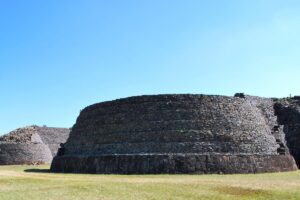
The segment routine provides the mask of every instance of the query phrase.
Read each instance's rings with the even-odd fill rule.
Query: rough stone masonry
[[[60,143],[65,143],[69,135],[70,130],[66,128],[38,127],[40,126],[28,126],[21,128],[17,129],[1,137],[0,138],[0,165],[25,164],[34,164],[51,163],[52,160],[60,146]]]
[[[290,153],[289,146],[292,153],[300,158],[298,141],[300,116],[296,98],[291,102],[283,100],[255,97],[242,94],[237,94],[233,97],[213,95],[201,95],[184,94],[180,95],[153,95],[132,97],[91,105],[82,110],[76,122],[71,131],[69,139],[60,149],[57,155],[53,160],[51,167],[51,172],[80,173],[98,173],[139,174],[174,173],[253,173],[287,171],[297,169],[294,158]],[[292,120],[288,117],[293,113]]]

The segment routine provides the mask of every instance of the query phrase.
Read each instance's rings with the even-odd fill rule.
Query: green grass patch
[[[159,199],[168,200],[195,199],[199,200],[203,199],[222,200],[233,200],[237,199],[246,200],[266,200],[271,199],[278,200],[287,199],[300,200],[300,171],[280,173],[259,174],[237,175],[101,175],[79,174],[58,174],[48,173],[49,166],[0,166],[0,200],[86,200],[128,200]]]

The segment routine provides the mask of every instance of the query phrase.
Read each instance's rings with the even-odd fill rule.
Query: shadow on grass
[[[31,173],[50,173],[50,170],[48,169],[25,169],[24,172]]]

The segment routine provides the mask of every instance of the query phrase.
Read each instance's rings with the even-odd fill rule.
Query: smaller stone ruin
[[[70,130],[66,128],[41,127],[33,125],[22,128],[17,129],[7,134],[0,137],[0,165],[26,164],[49,164],[57,153],[60,144],[66,142],[69,135]]]

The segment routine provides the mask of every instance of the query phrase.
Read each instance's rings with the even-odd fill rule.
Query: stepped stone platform
[[[60,144],[66,142],[69,135],[70,130],[65,128],[40,127],[38,126],[27,126],[29,127],[20,128],[13,131],[5,135],[0,137],[0,165],[25,164],[36,164],[51,163],[52,159],[56,154],[60,146]]]
[[[153,95],[132,97],[91,105],[82,110],[70,134],[69,138],[53,160],[51,167],[52,172],[76,173],[139,174],[174,173],[253,173],[287,171],[297,169],[294,158],[290,154],[284,131],[284,126],[279,122],[275,112],[273,99],[248,96],[239,93],[234,97],[211,95],[202,95],[183,94],[179,95]]]

